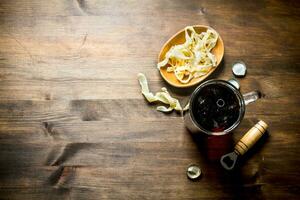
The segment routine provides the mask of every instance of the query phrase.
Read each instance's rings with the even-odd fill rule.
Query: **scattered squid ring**
[[[156,109],[161,112],[170,112],[174,110],[179,111],[184,111],[188,110],[189,106],[189,104],[187,104],[182,110],[182,108],[178,99],[172,97],[169,93],[165,87],[161,88],[161,91],[156,93],[155,95],[149,91],[148,83],[145,75],[141,73],[138,74],[138,79],[141,86],[142,92],[142,93],[148,102],[152,103],[153,102],[160,102],[169,105],[168,109],[166,106],[158,106]]]

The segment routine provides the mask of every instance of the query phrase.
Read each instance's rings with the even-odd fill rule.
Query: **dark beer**
[[[205,86],[201,89],[197,95],[191,109],[193,115],[197,123],[204,129],[211,132],[221,132],[229,128],[238,120],[240,113],[240,107],[239,100],[235,93],[229,88],[224,85],[215,83],[217,84],[210,84]]]

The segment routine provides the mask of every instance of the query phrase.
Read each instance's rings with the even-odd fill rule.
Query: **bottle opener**
[[[238,157],[243,155],[259,140],[266,131],[268,127],[268,126],[265,122],[261,120],[244,135],[238,142],[235,146],[233,152],[223,155],[220,160],[222,166],[227,170],[232,170],[234,167],[236,163]]]

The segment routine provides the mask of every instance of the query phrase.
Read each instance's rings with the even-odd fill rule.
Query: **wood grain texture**
[[[298,199],[300,192],[299,154],[300,136],[299,99],[300,69],[300,5],[298,1],[263,0],[259,1],[217,1],[147,0],[143,1],[75,0],[0,0],[0,199],[190,199]],[[225,44],[225,54],[223,62],[210,78],[228,79],[232,77],[231,64],[237,60],[243,60],[248,66],[247,76],[240,80],[242,93],[258,89],[263,93],[263,98],[247,107],[245,118],[239,127],[226,139],[227,145],[211,145],[217,141],[190,134],[184,127],[182,117],[175,113],[167,115],[155,111],[155,106],[147,104],[140,92],[136,74],[143,71],[148,78],[151,90],[156,91],[164,86],[185,105],[193,89],[183,91],[171,87],[164,82],[155,66],[159,51],[168,38],[184,27],[192,24],[201,24],[211,26],[219,32]],[[269,124],[267,137],[262,138],[245,156],[237,170],[231,173],[223,171],[215,157],[229,150],[260,118]],[[185,173],[186,167],[192,163],[200,165],[203,172],[201,180],[194,182],[188,180]]]

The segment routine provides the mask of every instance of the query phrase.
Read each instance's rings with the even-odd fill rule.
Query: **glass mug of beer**
[[[239,90],[235,88],[235,86],[228,82],[223,80],[208,80],[197,87],[191,96],[189,104],[189,111],[185,114],[184,119],[185,126],[193,133],[197,132],[201,132],[211,136],[221,135],[225,135],[233,130],[239,125],[243,118],[245,113],[245,106],[250,103],[255,101],[260,97],[260,93],[257,91],[255,91],[242,95]]]

